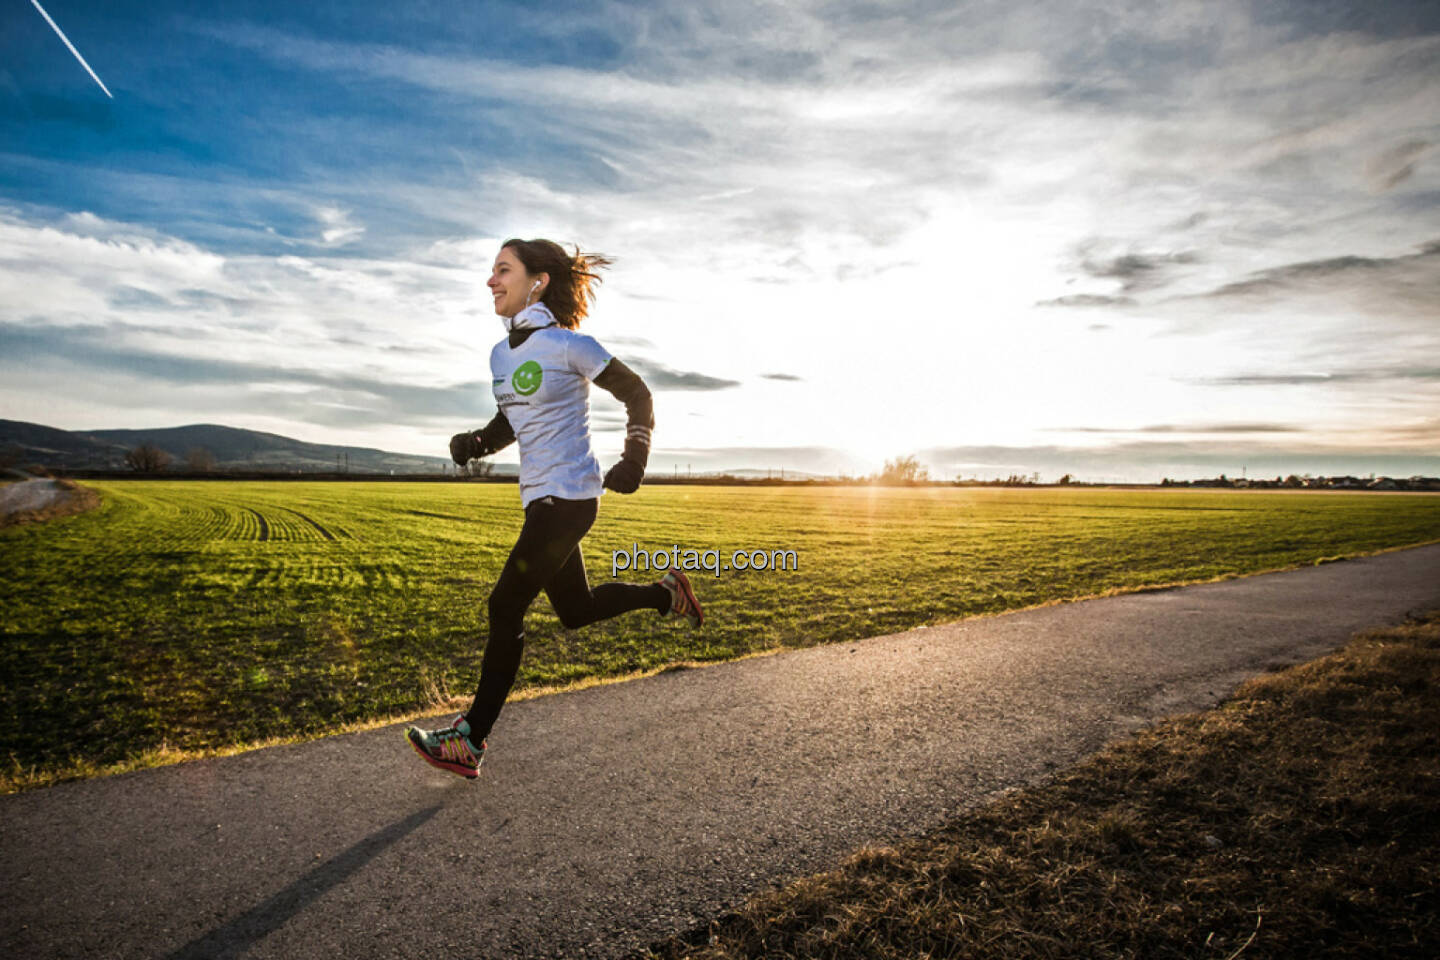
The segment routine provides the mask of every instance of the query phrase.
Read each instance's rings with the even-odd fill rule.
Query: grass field
[[[356,724],[423,711],[469,693],[477,676],[485,626],[484,601],[520,526],[519,494],[512,484],[149,482],[95,482],[103,503],[89,514],[0,531],[0,586],[6,601],[0,632],[0,747],[6,791],[284,738],[316,736]],[[695,578],[708,621],[698,634],[642,611],[576,632],[563,631],[543,597],[531,611],[519,685],[531,688],[864,636],[1112,590],[1271,569],[1440,539],[1440,496],[1245,492],[652,486],[631,498],[607,495],[584,550],[593,583],[609,578],[611,550],[676,545],[698,549],[781,548],[798,551],[798,572],[735,572]]]

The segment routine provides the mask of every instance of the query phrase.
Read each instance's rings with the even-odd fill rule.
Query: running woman
[[[653,419],[651,394],[641,378],[589,336],[576,332],[593,301],[599,271],[611,263],[607,257],[577,252],[573,257],[553,241],[510,239],[502,245],[488,282],[497,316],[503,317],[508,335],[492,349],[490,360],[497,413],[483,429],[455,435],[450,444],[452,458],[459,466],[519,442],[520,490],[524,519],[518,538],[488,599],[489,633],[474,703],[448,727],[434,730],[407,728],[408,743],[431,765],[470,779],[477,777],[487,748],[487,739],[515,680],[524,644],[523,615],[543,589],[565,628],[574,629],[629,611],[650,608],[662,615],[684,616],[694,628],[703,624],[703,613],[685,574],[674,566],[654,584],[603,583],[590,588],[579,543],[595,521],[603,488],[630,495],[640,487],[648,459]],[[590,381],[619,398],[627,410],[627,434],[621,459],[603,476],[590,444],[588,413]]]

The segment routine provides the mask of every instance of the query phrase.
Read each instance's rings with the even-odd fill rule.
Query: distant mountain
[[[85,465],[103,466],[112,456],[123,464],[124,450],[116,450],[109,445],[88,436],[38,424],[0,419],[0,457],[11,463],[38,463],[43,465],[75,468]]]
[[[125,469],[125,453],[147,442],[171,456],[171,469],[184,469],[194,453],[202,451],[214,460],[214,470],[229,471],[333,472],[338,469],[356,473],[438,473],[447,468],[448,458],[419,456],[358,447],[309,443],[275,434],[211,424],[201,424],[169,428],[68,431],[31,423],[0,419],[0,456],[13,463],[37,463],[48,467],[68,469]],[[496,473],[514,472],[514,466],[497,465]]]

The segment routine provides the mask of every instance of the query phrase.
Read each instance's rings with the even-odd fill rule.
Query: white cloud
[[[315,216],[322,226],[321,241],[326,247],[338,247],[354,242],[364,235],[365,227],[352,221],[350,212],[334,207],[321,206],[315,209]]]
[[[144,409],[170,408],[177,419],[193,415],[196,395],[209,396],[202,407],[244,424],[261,387],[273,398],[296,393],[296,376],[305,395],[316,399],[325,382],[365,377],[396,392],[409,387],[437,388],[488,379],[476,370],[477,338],[488,343],[494,332],[476,321],[494,321],[479,309],[473,272],[401,260],[379,261],[220,255],[181,241],[84,214],[41,226],[10,212],[0,216],[0,319],[12,335],[61,341],[67,328],[84,337],[83,346],[61,355],[6,356],[7,394],[14,390],[18,374],[59,368],[67,375],[66,394],[89,399],[90,414],[74,425],[104,423],[104,409],[138,399]],[[307,433],[304,403],[259,403],[288,418],[292,434]],[[246,379],[211,384],[184,372],[208,365]],[[486,391],[475,396],[475,417],[491,407]],[[412,423],[424,421],[423,411],[405,410]],[[377,432],[404,425],[380,423],[366,425]],[[87,352],[99,358],[98,365],[83,362]],[[130,358],[106,368],[105,358]]]
[[[1298,423],[1310,441],[1407,419],[1437,396],[1425,383],[1384,399],[1356,380],[1300,386],[1214,386],[1224,375],[1383,366],[1401,356],[1434,350],[1439,291],[1412,272],[1277,286],[1266,296],[1223,301],[1202,295],[1291,265],[1347,256],[1399,261],[1434,236],[1433,197],[1440,180],[1432,144],[1440,141],[1440,38],[1305,32],[1240,2],[880,5],[746,3],[715,8],[665,2],[646,9],[604,2],[564,19],[521,11],[519,25],[545,36],[598,30],[614,40],[619,66],[586,69],[318,40],[245,24],[208,28],[211,36],[292,68],[338,74],[413,94],[415,106],[527,145],[523,156],[462,150],[439,126],[433,146],[456,154],[455,177],[428,181],[337,180],[308,209],[319,240],[288,257],[230,256],[92,218],[43,227],[13,218],[0,225],[0,242],[51,281],[41,297],[17,270],[0,274],[0,292],[20,315],[157,328],[169,305],[204,302],[193,315],[216,333],[213,347],[252,362],[277,362],[286,349],[317,369],[360,369],[413,382],[464,382],[495,329],[479,293],[497,242],[506,235],[570,238],[618,257],[589,329],[601,338],[637,337],[639,358],[744,384],[719,417],[709,394],[666,396],[656,442],[741,449],[759,444],[857,446],[876,461],[923,446],[1038,443],[1063,420],[1125,429],[1195,420]],[[387,243],[399,219],[429,225],[423,244]],[[803,378],[802,386],[763,378],[776,369]],[[36,251],[63,265],[45,274]],[[283,185],[295,207],[304,185]]]

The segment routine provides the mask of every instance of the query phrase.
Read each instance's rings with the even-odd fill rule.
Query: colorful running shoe
[[[704,618],[702,609],[686,575],[679,568],[671,567],[658,583],[670,591],[672,598],[671,615],[684,616],[692,627],[700,627],[703,623]]]
[[[436,767],[469,779],[477,778],[488,745],[483,740],[477,749],[469,740],[470,727],[463,715],[457,717],[450,727],[427,731],[411,725],[406,731],[407,741],[426,762]]]

